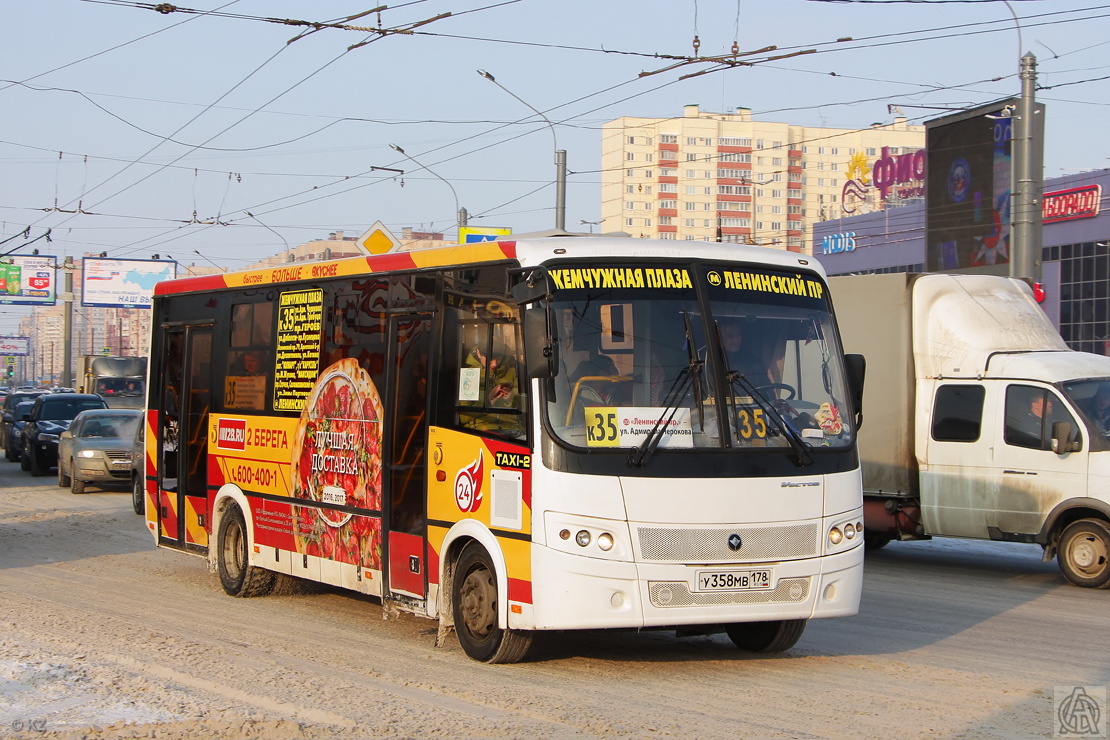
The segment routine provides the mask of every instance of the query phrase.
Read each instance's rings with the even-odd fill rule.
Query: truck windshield
[[[94,393],[104,396],[143,396],[143,380],[135,378],[105,377],[97,379]]]
[[[1110,437],[1110,378],[1101,378],[1067,382],[1063,384],[1063,390],[1070,398],[1073,404],[1087,417],[1092,433]]]
[[[554,287],[552,306],[558,342],[558,369],[547,407],[548,425],[565,444],[592,449],[639,448],[638,462],[653,449],[741,448],[750,450],[780,448],[785,452],[850,445],[853,435],[847,414],[842,358],[822,284],[816,276],[712,265],[687,266],[624,265],[599,267],[578,266],[548,270]],[[699,285],[708,302],[698,302]]]

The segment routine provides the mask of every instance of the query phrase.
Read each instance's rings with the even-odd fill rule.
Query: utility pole
[[[556,191],[556,211],[555,228],[564,231],[566,226],[565,216],[566,212],[566,187],[567,171],[566,150],[558,149],[555,153],[555,161],[557,168]]]
[[[1031,53],[1025,53],[1020,62],[1021,95],[1014,124],[1014,184],[1012,195],[1011,246],[1010,273],[1012,277],[1029,278],[1037,282],[1041,279],[1043,232],[1043,173],[1041,165],[1043,154],[1043,122],[1036,120],[1035,90],[1036,86],[1036,57]]]
[[[63,343],[63,367],[59,384],[63,387],[72,387],[71,377],[72,359],[72,324],[73,302],[73,274],[74,264],[72,256],[66,256],[63,263],[64,281],[63,302],[64,300],[63,329],[64,338]]]

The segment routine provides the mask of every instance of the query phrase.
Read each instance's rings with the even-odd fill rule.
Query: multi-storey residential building
[[[685,240],[716,240],[759,244],[804,252],[812,224],[844,213],[867,212],[920,189],[912,188],[891,189],[897,172],[912,174],[913,153],[925,146],[924,126],[910,126],[901,115],[889,124],[875,123],[861,129],[824,128],[752,120],[750,109],[738,108],[731,114],[702,112],[698,105],[688,105],[680,118],[623,117],[604,124],[602,147],[602,231],[623,231],[635,236]],[[898,184],[912,184],[912,179],[900,178]]]

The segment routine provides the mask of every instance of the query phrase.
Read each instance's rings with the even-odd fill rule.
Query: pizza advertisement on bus
[[[294,535],[299,553],[375,569],[381,569],[382,555],[381,513],[382,501],[382,401],[373,380],[354,358],[345,358],[326,368],[313,387],[300,417],[292,450],[292,494],[294,498],[312,501],[312,505],[294,506]]]

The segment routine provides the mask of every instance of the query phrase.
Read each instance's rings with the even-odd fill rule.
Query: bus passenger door
[[[429,349],[431,342],[432,320],[426,315],[393,316],[390,326],[390,350],[385,407],[388,424],[383,481],[384,488],[383,507],[387,523],[386,559],[388,592],[394,597],[424,599],[427,592],[426,523],[426,499],[425,494]]]
[[[211,398],[210,377],[212,338],[212,326],[192,326],[166,330],[160,390],[158,489],[159,543],[165,546],[201,552],[207,551],[207,424]]]

